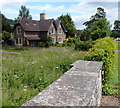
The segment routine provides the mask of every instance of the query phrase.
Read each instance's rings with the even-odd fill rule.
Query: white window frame
[[[52,28],[51,33],[54,34],[55,32],[54,33],[54,28]]]
[[[17,28],[17,34],[21,34],[21,28],[20,27]],[[20,29],[18,30],[18,29]],[[19,30],[20,30],[20,31]],[[18,32],[19,31],[19,32]]]
[[[22,45],[22,38],[18,38],[16,39],[15,40],[15,45]],[[21,40],[21,44],[20,42]]]

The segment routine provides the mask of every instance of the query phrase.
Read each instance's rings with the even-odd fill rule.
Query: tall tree
[[[120,39],[120,20],[115,20],[114,23],[114,27],[112,31],[111,32],[110,36],[116,38],[118,38],[119,37]]]
[[[91,16],[90,20],[83,23],[83,25],[84,25],[88,28],[90,28],[93,24],[93,23],[101,18],[105,18],[106,17],[106,13],[103,8],[99,7],[97,9],[97,13],[96,14]]]
[[[108,22],[106,18],[100,18],[99,20],[95,21],[90,29],[90,33],[92,41],[93,40],[97,40],[95,39],[102,38],[107,36],[111,36],[110,35],[111,28],[110,30],[111,26],[109,22]]]
[[[7,18],[2,14],[1,13],[2,17],[2,31],[11,32],[12,30],[12,28],[8,22],[7,23]]]
[[[107,21],[106,17],[106,13],[103,8],[99,7],[97,9],[97,13],[96,14],[91,16],[90,20],[83,23],[84,26],[85,24],[86,28],[85,30],[84,28],[85,33],[84,31],[84,35],[88,37],[88,39],[87,40],[91,38],[93,40],[97,40],[95,39],[102,38],[108,36],[110,36],[110,30],[111,26],[109,22]]]
[[[114,28],[113,29],[118,32],[120,33],[120,20],[116,20],[114,23]]]
[[[1,13],[2,19],[2,38],[6,43],[10,38],[11,33],[10,35],[11,31],[12,33],[12,28],[8,22],[7,23],[7,18],[2,14]]]
[[[81,34],[80,39],[82,41],[86,41],[91,40],[90,35],[90,29],[84,29]]]
[[[72,19],[70,14],[67,13],[66,15],[62,15],[59,17],[57,18],[60,20],[61,20],[65,27],[67,31],[66,35],[68,39],[69,36],[70,37],[74,37],[76,33],[76,30],[75,25]]]
[[[20,10],[19,11],[19,16],[23,19],[32,19],[32,16],[30,14],[29,9],[25,8],[27,7],[22,5]]]

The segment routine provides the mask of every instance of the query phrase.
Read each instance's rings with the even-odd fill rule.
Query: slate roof
[[[25,19],[21,19],[23,20],[19,20],[16,24],[20,24],[25,31],[48,31],[48,30],[50,26],[53,21],[53,19],[44,20],[36,21],[38,20]]]
[[[55,22],[56,24],[57,29],[60,23],[60,20],[56,20]]]
[[[61,22],[60,20],[56,20],[52,19],[41,20],[37,21],[37,20],[26,19],[22,19],[20,20],[15,24],[14,29],[16,25],[19,24],[21,25],[25,32],[26,31],[48,31],[51,24],[53,23],[54,24],[56,29],[57,29],[60,23],[61,23],[61,24],[63,28],[64,32],[67,32],[65,28]]]

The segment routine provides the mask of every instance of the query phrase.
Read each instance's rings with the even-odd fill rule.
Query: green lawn
[[[21,54],[9,54],[3,53],[2,62],[2,76],[3,96],[3,106],[19,106],[32,98],[58,78],[62,75],[70,68],[70,64],[76,61],[76,60],[83,59],[85,52],[80,52],[72,50],[74,49],[68,48],[57,48],[53,47],[53,48],[44,49],[40,48],[30,48],[27,50],[21,51]]]

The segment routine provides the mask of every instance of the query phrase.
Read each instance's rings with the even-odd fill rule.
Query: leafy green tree
[[[97,9],[97,13],[95,15],[91,16],[90,20],[83,23],[84,26],[85,24],[86,28],[84,31],[85,38],[87,36],[89,40],[91,38],[93,40],[97,40],[95,39],[102,38],[108,36],[110,36],[110,29],[111,25],[110,24],[105,17],[106,17],[106,13],[103,8],[99,7]],[[85,32],[88,31],[90,32]]]
[[[118,20],[117,19],[114,23],[114,30],[120,33],[120,21]]]
[[[7,23],[7,18],[2,14],[1,13],[2,17],[2,31],[11,32],[12,32],[12,28],[8,22]]]
[[[6,42],[10,39],[11,33],[6,31],[3,31],[2,34],[2,39]]]
[[[2,38],[6,43],[10,38],[12,30],[12,28],[8,22],[6,17],[2,14],[1,13],[2,21]]]
[[[115,38],[120,37],[120,21],[119,20],[115,20],[114,23],[114,27],[112,31],[111,32],[110,36]]]
[[[80,39],[82,41],[86,41],[91,40],[90,35],[90,30],[88,29],[84,29],[81,34]]]
[[[64,25],[66,30],[67,30],[66,37],[67,35],[67,39],[69,37],[74,37],[76,33],[76,30],[75,25],[72,19],[70,14],[65,14],[67,15],[62,15],[59,17],[57,18],[62,21],[63,25]]]
[[[22,5],[20,10],[19,11],[19,16],[23,19],[32,19],[32,16],[30,14],[29,9],[25,8],[27,7]]]
[[[84,26],[85,24],[86,28],[88,28],[92,27],[93,23],[101,18],[105,18],[106,17],[106,13],[103,8],[99,7],[97,9],[97,13],[96,14],[91,16],[90,20],[83,23]]]
[[[110,36],[116,38],[120,38],[120,33],[114,30],[112,30]]]
[[[111,26],[109,22],[108,22],[106,18],[102,18],[97,21],[95,21],[90,29],[91,34],[90,32],[91,38],[93,40],[97,40],[95,39],[102,38],[108,36],[110,36],[110,30]]]

